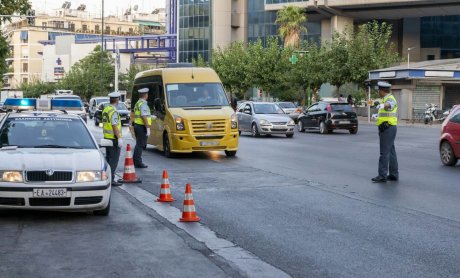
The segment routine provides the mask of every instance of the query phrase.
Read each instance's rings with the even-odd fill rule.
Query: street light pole
[[[407,67],[409,70],[410,66],[410,51],[414,49],[416,47],[411,47],[409,48],[408,49],[408,58],[407,62],[408,61]]]
[[[103,67],[104,45],[104,0],[101,0],[101,48],[100,67],[100,87],[101,95],[103,92],[103,75],[104,75],[103,71]]]

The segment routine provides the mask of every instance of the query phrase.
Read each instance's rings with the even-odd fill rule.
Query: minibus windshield
[[[183,83],[179,84],[167,84],[166,89],[168,105],[171,108],[202,107],[229,106],[229,102],[226,94],[220,83]]]

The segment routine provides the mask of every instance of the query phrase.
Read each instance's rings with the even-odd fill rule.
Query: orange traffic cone
[[[192,191],[190,183],[186,183],[185,195],[183,205],[183,211],[182,218],[178,221],[183,222],[196,222],[200,221],[200,219],[196,214],[195,206],[192,194]]]
[[[160,197],[156,200],[159,202],[172,202],[176,200],[172,197],[172,195],[170,189],[169,179],[168,174],[166,170],[163,170],[162,182],[160,190]]]
[[[118,181],[121,183],[139,183],[143,182],[141,180],[137,178],[135,171],[134,164],[131,152],[131,148],[130,144],[127,144],[127,148],[126,153],[124,171],[123,178]]]

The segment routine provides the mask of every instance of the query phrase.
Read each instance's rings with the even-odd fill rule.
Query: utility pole
[[[115,92],[118,92],[119,88],[119,84],[118,86],[119,81],[119,77],[120,61],[120,53],[118,48],[115,44],[115,52],[116,56],[115,61],[115,84],[114,86]]]
[[[100,88],[101,94],[103,93],[104,83],[103,63],[104,61],[103,56],[104,58],[104,0],[101,0],[101,6],[102,4],[101,11],[101,50],[100,67]]]

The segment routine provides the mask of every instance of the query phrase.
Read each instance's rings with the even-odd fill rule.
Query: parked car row
[[[326,134],[338,129],[348,130],[352,134],[358,133],[358,118],[351,105],[339,102],[321,102],[315,103],[303,111],[299,109],[292,103],[283,102],[279,103],[259,102],[254,102],[250,101],[241,103],[237,109],[237,115],[239,123],[239,132],[250,132],[252,136],[256,137],[262,135],[283,134],[290,138],[294,136],[294,129],[297,121],[297,128],[299,132],[303,132],[308,129],[318,130],[322,134]]]

